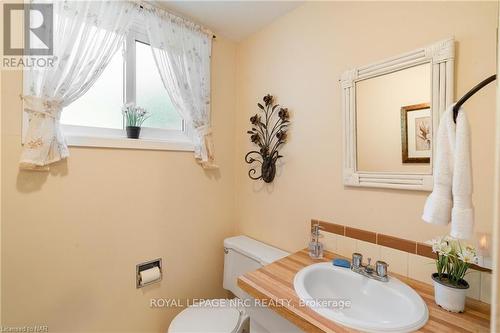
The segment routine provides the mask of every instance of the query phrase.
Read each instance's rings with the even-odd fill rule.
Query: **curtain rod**
[[[159,7],[147,1],[142,1],[138,0],[140,1],[135,1],[139,6],[142,9],[144,9],[144,6],[148,6],[165,12],[171,15],[176,16],[182,19],[183,20],[191,22],[197,25],[201,28],[201,30],[210,35],[211,34],[213,39],[216,39],[217,36],[209,29],[204,27],[204,26],[192,20],[167,9],[162,7]]]
[[[484,87],[497,79],[497,75],[491,75],[491,76],[485,79],[479,83],[463,96],[455,105],[453,109],[453,119],[456,124],[456,120],[460,108],[467,100]]]

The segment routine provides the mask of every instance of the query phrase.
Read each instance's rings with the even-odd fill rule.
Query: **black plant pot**
[[[274,179],[275,178],[276,170],[275,159],[274,159],[270,156],[265,156],[263,159],[261,170],[262,179],[267,183],[271,183]]]
[[[138,139],[140,135],[141,127],[135,126],[126,126],[127,137],[133,139]]]

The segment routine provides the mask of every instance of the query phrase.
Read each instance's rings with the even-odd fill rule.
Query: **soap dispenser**
[[[322,228],[319,223],[316,223],[311,226],[311,240],[309,244],[309,254],[311,258],[316,259],[321,259],[323,258],[324,246],[319,240],[323,236],[319,233]]]

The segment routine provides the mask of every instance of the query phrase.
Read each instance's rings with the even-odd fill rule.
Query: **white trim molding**
[[[369,65],[345,71],[340,78],[342,93],[343,155],[343,179],[344,185],[351,186],[374,187],[413,190],[431,191],[433,186],[433,177],[432,172],[428,174],[420,173],[364,172],[357,170],[356,131],[356,82],[367,79],[391,73],[430,62],[432,68],[431,81],[431,105],[433,137],[436,137],[440,116],[453,101],[454,67],[454,38],[449,38],[419,49]],[[435,141],[434,139],[432,155],[435,150]]]
[[[194,145],[192,140],[186,132],[175,130],[166,130],[150,128],[141,128],[141,134],[146,138],[134,139],[128,139],[125,134],[125,130],[105,128],[65,125],[61,124],[61,130],[69,147],[97,147],[127,149],[160,150],[179,151],[194,151]]]

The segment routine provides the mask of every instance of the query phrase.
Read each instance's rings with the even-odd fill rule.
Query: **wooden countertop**
[[[295,292],[293,285],[294,276],[302,268],[322,261],[310,259],[307,250],[302,250],[262,268],[239,277],[238,285],[249,294],[255,298],[269,302],[270,307],[276,312],[299,327],[306,332],[359,332],[328,320],[307,307],[299,305],[299,298]],[[490,306],[485,303],[467,298],[466,311],[460,314],[447,312],[434,303],[432,286],[406,277],[391,273],[390,275],[395,277],[412,287],[423,299],[426,303],[429,311],[429,321],[417,332],[489,332],[490,320]],[[343,257],[326,251],[324,262]],[[289,304],[285,303],[279,300],[290,300]]]

